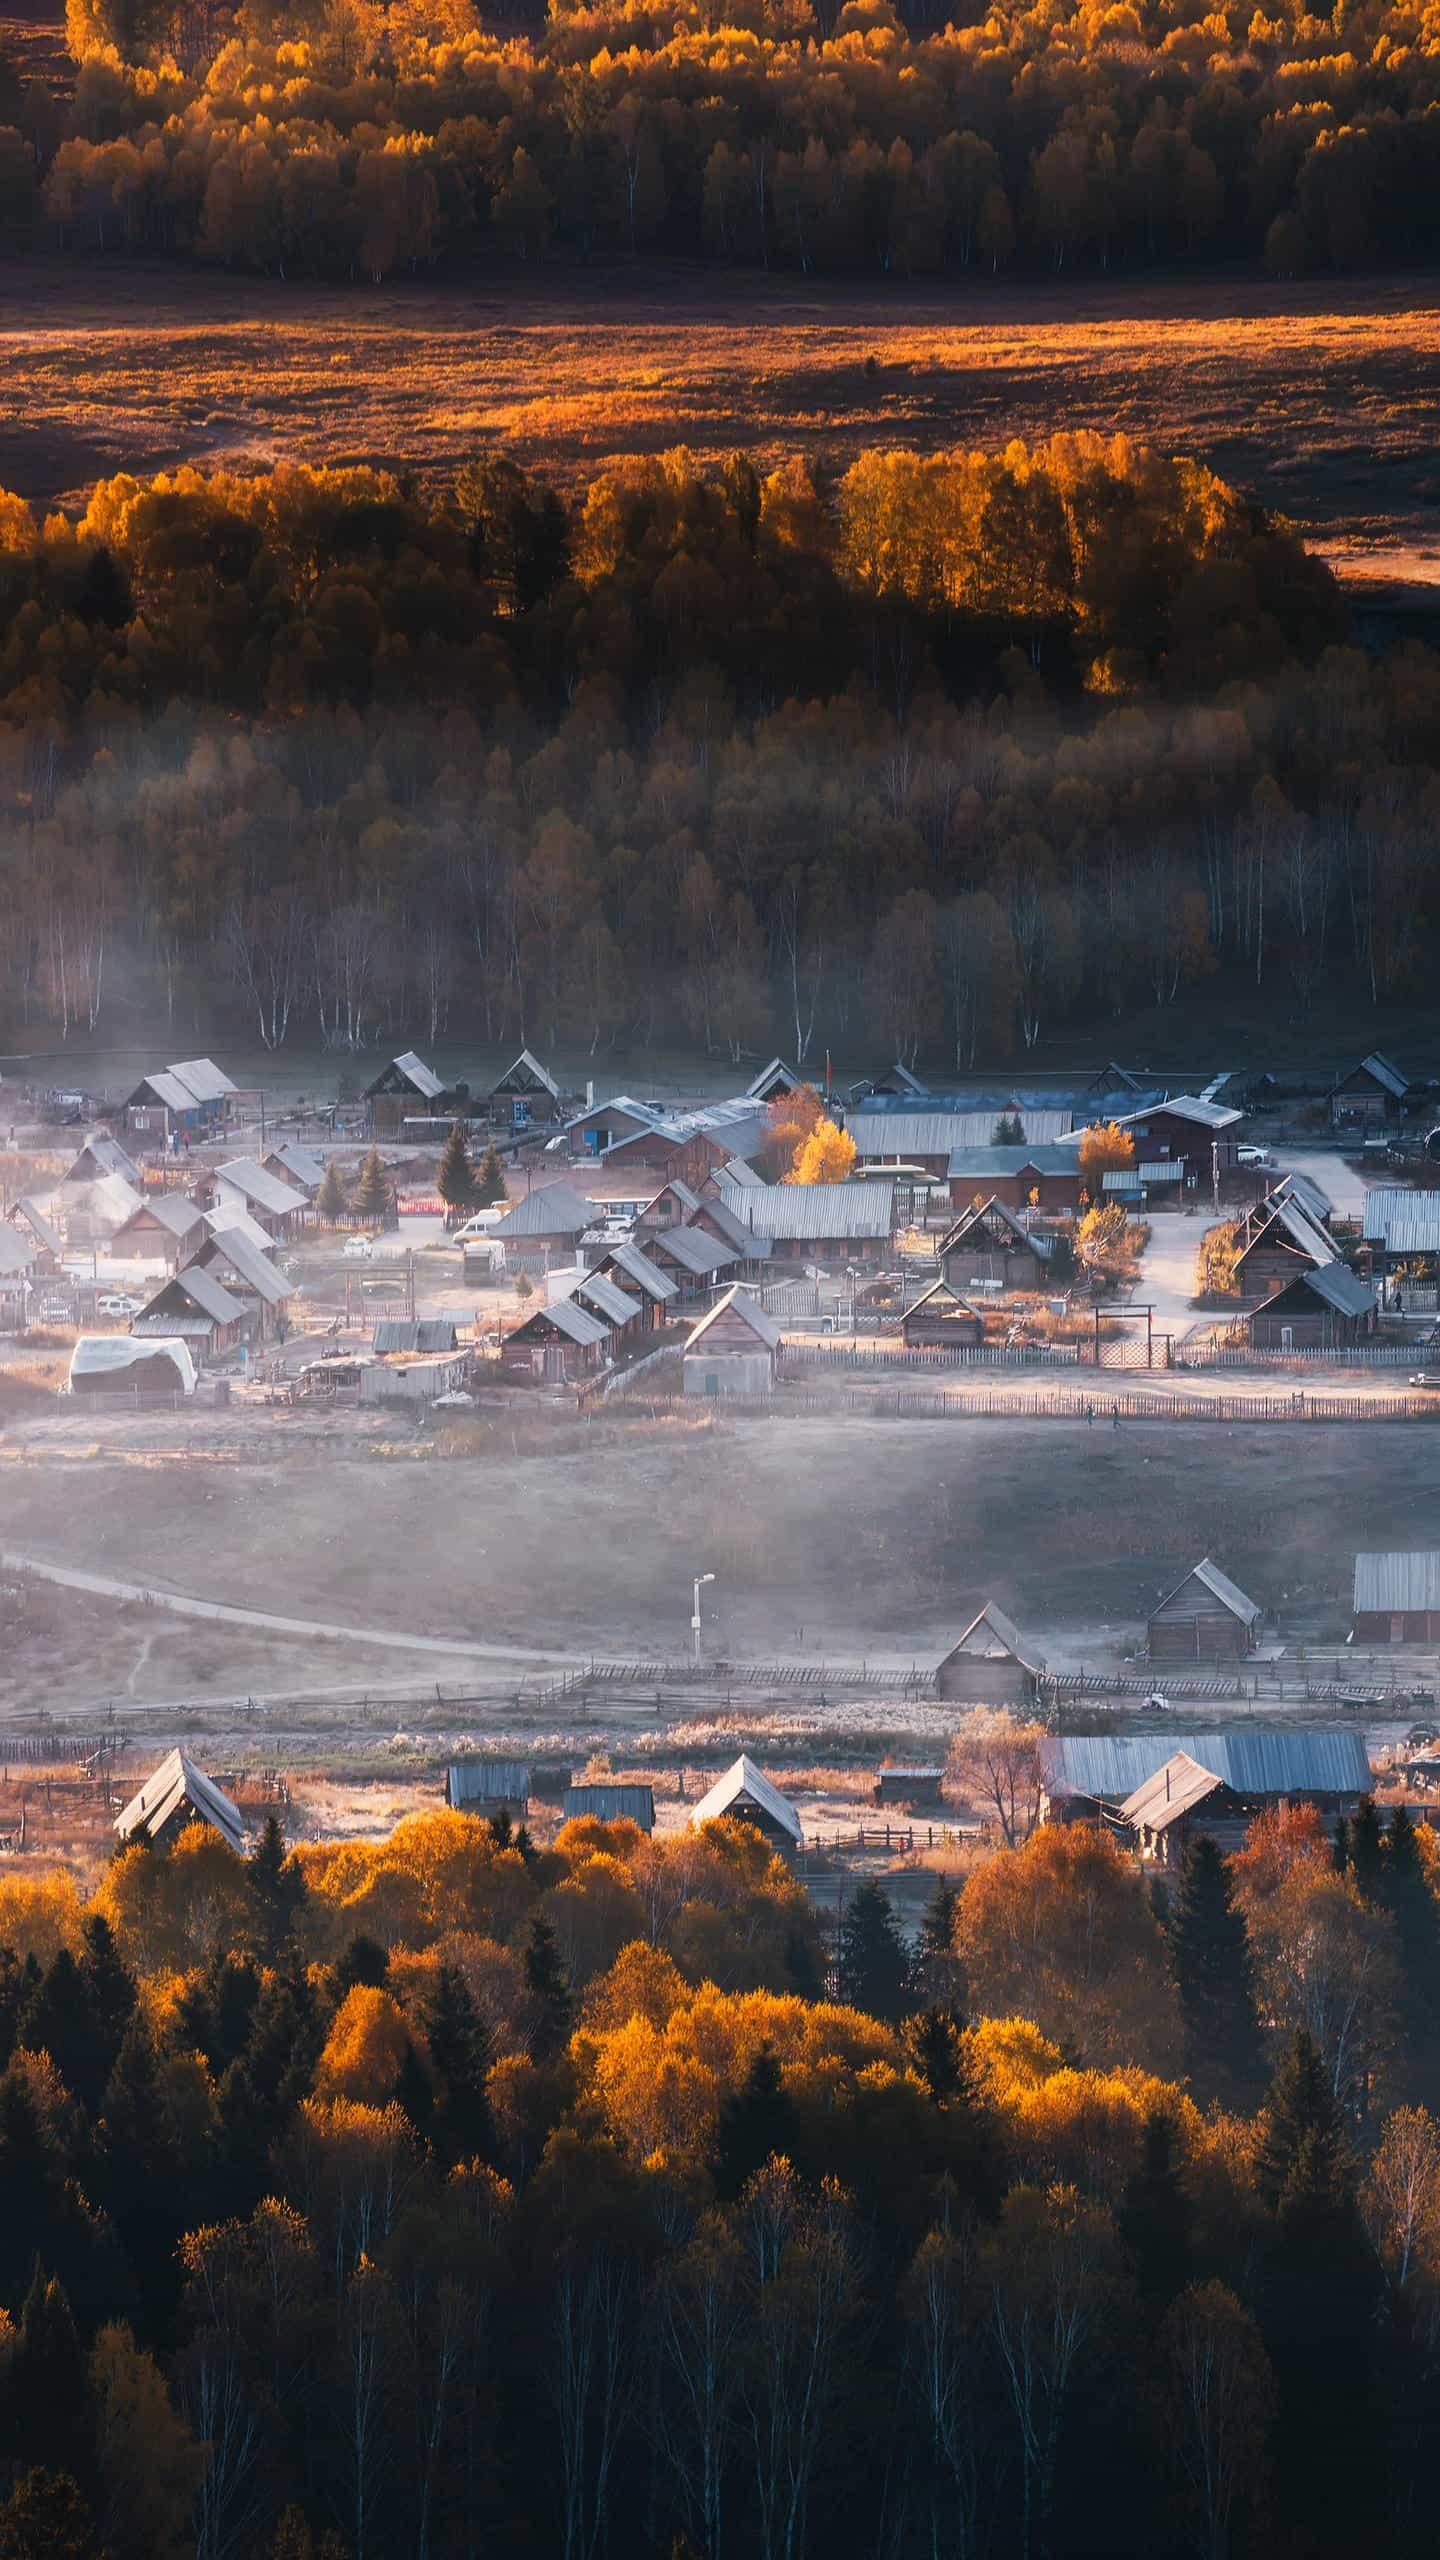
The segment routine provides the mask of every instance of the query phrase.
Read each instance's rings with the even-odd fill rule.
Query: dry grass
[[[698,271],[623,272],[344,291],[120,262],[89,269],[43,261],[0,267],[0,361],[23,392],[0,419],[0,483],[49,499],[114,469],[151,470],[181,459],[241,465],[291,458],[409,459],[433,480],[478,446],[503,442],[520,459],[573,484],[615,453],[688,444],[708,456],[740,444],[766,462],[795,447],[841,465],[878,439],[932,447],[1096,425],[1192,451],[1291,516],[1349,573],[1418,579],[1440,576],[1440,543],[1431,516],[1440,494],[1426,394],[1433,373],[1437,295],[1430,285],[1200,283],[845,288]]]

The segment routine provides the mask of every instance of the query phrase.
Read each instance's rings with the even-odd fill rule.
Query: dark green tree
[[[455,1221],[467,1214],[477,1203],[475,1170],[470,1155],[463,1124],[457,1120],[451,1127],[437,1170],[437,1192]]]
[[[1142,2157],[1126,2186],[1119,2215],[1119,2231],[1133,2262],[1141,2296],[1154,2315],[1160,2314],[1183,2288],[1190,2276],[1193,2214],[1179,2175],[1176,2157],[1176,2130],[1170,2111],[1160,2106],[1149,2114],[1144,2131]]]
[[[272,1812],[265,1821],[261,1838],[247,1869],[247,1878],[256,1909],[256,1933],[260,1955],[272,1960],[293,1933],[308,1895],[300,1862],[288,1851],[279,1820]]]
[[[1169,1922],[1170,1958],[1178,1992],[1185,2037],[1187,2070],[1198,2090],[1251,2104],[1262,2082],[1262,2047],[1247,1926],[1235,1900],[1230,1866],[1210,1836],[1200,1833],[1187,1848]]]
[[[960,2038],[963,2022],[958,2013],[938,2001],[920,2010],[909,2022],[906,2039],[908,2052],[936,2105],[947,2105],[970,2090]]]
[[[507,455],[485,451],[458,471],[454,485],[456,506],[468,538],[472,567],[491,589],[502,614],[523,614],[542,601],[565,573],[570,539],[566,511],[557,494],[522,471]]]
[[[1381,1900],[1384,1890],[1384,1840],[1379,1814],[1373,1797],[1368,1795],[1361,1798],[1350,1824],[1349,1835],[1349,1870],[1363,1899],[1372,1903]]]
[[[389,1956],[384,1946],[361,1931],[352,1936],[332,1970],[337,2005],[353,1987],[385,1988],[389,1974]]]
[[[797,2130],[793,2106],[784,2088],[780,2065],[769,2042],[762,2043],[741,2086],[723,2100],[718,2113],[713,2170],[717,2192],[724,2201],[735,2201],[748,2181],[772,2156],[793,2157]]]
[[[112,2067],[136,2006],[138,1994],[135,1978],[120,1956],[109,1921],[101,1914],[91,1913],[83,1921],[81,1967],[100,2045],[106,2057],[106,2077]]]
[[[1342,2114],[1329,2077],[1311,2037],[1302,2029],[1295,2032],[1275,2071],[1265,2103],[1262,2138],[1256,2157],[1255,2182],[1258,2195],[1272,2213],[1276,2212],[1303,2155],[1308,2159],[1310,2183],[1328,2177],[1339,2191],[1345,2187],[1350,2167]]]
[[[407,2039],[395,2083],[393,2095],[417,2132],[426,2141],[430,2139],[435,2107],[433,2088],[413,2041]]]
[[[848,2004],[882,2020],[894,2022],[904,2014],[910,2003],[910,1962],[888,1898],[879,1884],[868,1878],[859,1884],[841,1922],[838,1969],[840,1997]]]
[[[495,1143],[492,1139],[488,1144],[476,1173],[476,1204],[481,1207],[497,1206],[509,1197],[504,1171]]]
[[[49,2468],[64,2465],[88,2478],[92,2465],[89,2399],[83,2354],[66,2291],[54,2277],[44,2272],[37,2258],[22,2308],[4,2398],[11,2455]]]
[[[392,1186],[377,1147],[372,1145],[362,1164],[352,1204],[356,1216],[363,1220],[377,1223],[389,1213],[392,1199]]]
[[[425,2019],[431,2061],[440,2083],[431,2136],[441,2157],[452,2164],[477,2158],[488,2161],[495,2157],[496,2137],[487,2084],[492,2055],[488,2029],[475,2007],[462,1973],[455,1966],[441,1965]]]
[[[940,1879],[922,1914],[914,1972],[914,1988],[928,1998],[961,2009],[965,2003],[964,1967],[955,1947],[955,1924],[959,1898],[957,1889],[946,1879]]]
[[[561,2050],[570,2035],[573,2013],[573,2001],[553,1928],[542,1913],[535,1913],[524,1949],[524,1971],[532,2018],[532,2046],[538,2058],[549,2059]]]
[[[105,2198],[111,2220],[132,2267],[140,2294],[155,2318],[164,2318],[177,2298],[179,2273],[175,2252],[187,2212],[187,2160],[159,2067],[150,2028],[138,2012],[126,2033],[104,2094],[100,2132]]]
[[[337,1157],[332,1156],[326,1161],[315,1203],[317,1215],[325,1223],[333,1225],[344,1219],[350,1212],[350,1194]]]
[[[67,2087],[93,2115],[101,2100],[110,2066],[83,1971],[68,1949],[60,1948],[25,2003],[18,2020],[18,2043],[28,2049],[47,2052]]]
[[[1343,1873],[1348,1869],[1350,1862],[1350,1824],[1344,1813],[1338,1813],[1335,1819],[1332,1835],[1332,1863],[1336,1872]]]

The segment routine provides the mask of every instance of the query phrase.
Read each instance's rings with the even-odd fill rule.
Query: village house
[[[944,1166],[951,1204],[959,1209],[982,1194],[1016,1210],[1033,1207],[1053,1213],[1074,1213],[1086,1188],[1076,1148],[1057,1143],[1046,1145],[995,1145],[955,1149]]]
[[[973,1108],[967,1100],[943,1104],[934,1097],[924,1106],[864,1107],[847,1111],[845,1125],[856,1146],[858,1164],[910,1166],[938,1180],[945,1179],[956,1156],[1008,1154],[1015,1148],[1038,1150],[1042,1160],[1073,1125],[1069,1108],[1021,1110],[1013,1101]],[[1016,1130],[1012,1146],[996,1146],[996,1130]],[[1056,1167],[1073,1173],[1075,1159],[1072,1151]]]
[[[1037,1292],[1044,1287],[1054,1240],[1049,1233],[1025,1223],[1020,1216],[992,1194],[966,1208],[940,1241],[938,1253],[943,1274],[949,1285],[960,1289],[979,1283],[1007,1292]]]
[[[806,1079],[777,1056],[755,1076],[745,1090],[745,1099],[759,1106],[767,1106],[781,1096],[799,1090]]]
[[[502,1374],[530,1377],[547,1386],[568,1384],[599,1369],[609,1338],[609,1326],[587,1308],[562,1297],[550,1305],[535,1310],[504,1338],[500,1352]]]
[[[144,1198],[110,1240],[110,1259],[175,1269],[186,1260],[207,1231],[205,1214],[196,1201],[177,1191],[154,1193]]]
[[[667,1309],[679,1299],[676,1281],[654,1263],[634,1239],[617,1242],[601,1253],[593,1265],[589,1277],[610,1279],[641,1304],[640,1328],[649,1331],[663,1326],[667,1320]]]
[[[781,1326],[764,1310],[752,1292],[738,1285],[731,1286],[692,1330],[683,1349],[683,1393],[713,1397],[766,1397],[773,1393],[782,1352]]]
[[[1376,1291],[1337,1259],[1319,1268],[1306,1270],[1282,1285],[1246,1318],[1246,1329],[1250,1343],[1256,1349],[1283,1353],[1328,1350],[1353,1346],[1374,1333],[1378,1322]]]
[[[185,1268],[209,1271],[246,1312],[252,1337],[260,1341],[283,1337],[289,1326],[291,1283],[248,1234],[236,1228],[208,1228]]]
[[[919,1295],[901,1317],[901,1334],[907,1350],[979,1348],[984,1342],[984,1317],[943,1274]]]
[[[1389,1186],[1367,1189],[1362,1208],[1363,1237],[1370,1254],[1371,1267],[1388,1276],[1403,1265],[1435,1265],[1440,1253],[1440,1192],[1422,1192]]]
[[[238,1090],[231,1079],[209,1057],[170,1064],[143,1077],[122,1108],[128,1133],[168,1147],[174,1139],[204,1140],[225,1127],[231,1118]]]
[[[726,1818],[740,1820],[755,1830],[775,1849],[784,1853],[803,1847],[803,1827],[795,1807],[748,1755],[741,1755],[698,1802],[690,1816],[690,1828],[698,1829],[710,1821]]]
[[[326,1159],[294,1142],[286,1141],[272,1146],[260,1160],[262,1170],[302,1193],[312,1207],[324,1178]]]
[[[939,1698],[964,1704],[1022,1708],[1032,1707],[1038,1699],[1045,1670],[1045,1656],[1026,1642],[1010,1619],[991,1601],[987,1601],[939,1664],[936,1675]]]
[[[580,1238],[594,1220],[594,1205],[562,1180],[535,1189],[508,1209],[492,1230],[493,1239],[503,1247],[508,1271],[544,1272],[553,1265],[574,1260]]]
[[[1149,1613],[1148,1648],[1152,1662],[1169,1662],[1196,1660],[1213,1661],[1242,1658],[1257,1644],[1264,1611],[1207,1557],[1201,1560]]]
[[[138,1341],[131,1335],[80,1335],[72,1352],[67,1383],[68,1393],[85,1398],[135,1400],[150,1396],[171,1397],[194,1393],[197,1371],[186,1342],[174,1337]]]
[[[247,1215],[274,1241],[291,1239],[310,1218],[310,1204],[303,1190],[267,1171],[254,1159],[236,1158],[203,1175],[195,1186],[195,1195],[207,1209],[217,1212],[227,1224],[239,1214]]]
[[[646,1303],[638,1296],[627,1293],[608,1272],[585,1271],[565,1293],[576,1304],[588,1310],[610,1328],[612,1350],[637,1332],[643,1334],[647,1328]]]
[[[705,1296],[717,1283],[717,1274],[733,1270],[739,1258],[733,1248],[721,1243],[715,1236],[696,1227],[681,1226],[667,1231],[651,1230],[641,1239],[648,1258],[674,1281],[680,1302]]]
[[[111,1241],[142,1206],[143,1194],[119,1173],[103,1176],[86,1184],[61,1187],[50,1205],[63,1223],[66,1251],[107,1250]]]
[[[1403,1117],[1412,1093],[1411,1081],[1384,1055],[1374,1051],[1340,1078],[1328,1094],[1331,1125],[1334,1129],[1383,1127]]]
[[[1222,1178],[1234,1168],[1239,1130],[1244,1116],[1241,1111],[1204,1096],[1174,1096],[1157,1105],[1122,1115],[1117,1123],[1132,1135],[1137,1161],[1183,1161],[1185,1190],[1211,1186],[1217,1174]]]
[[[59,1188],[64,1191],[86,1189],[112,1177],[118,1177],[138,1194],[143,1186],[143,1176],[138,1165],[116,1139],[103,1134],[91,1134],[85,1141],[59,1180]]]
[[[555,1125],[563,1117],[562,1098],[559,1086],[544,1065],[526,1047],[496,1081],[485,1097],[485,1116],[492,1125],[503,1123],[516,1133],[535,1127]]]
[[[1440,1551],[1388,1551],[1356,1554],[1353,1593],[1353,1635],[1357,1644],[1432,1643],[1440,1638]]]
[[[451,1808],[491,1820],[502,1814],[519,1823],[528,1818],[531,1783],[530,1765],[522,1761],[504,1758],[474,1757],[450,1763],[446,1773],[445,1802]]]
[[[388,1062],[364,1090],[363,1098],[368,1105],[371,1133],[399,1136],[406,1118],[443,1119],[453,1115],[454,1097],[434,1070],[414,1052],[404,1053]]]
[[[123,1848],[142,1841],[154,1848],[171,1848],[183,1830],[196,1823],[215,1830],[236,1854],[243,1854],[246,1834],[242,1816],[228,1795],[197,1765],[183,1745],[170,1751],[114,1821],[113,1830]]]
[[[1300,1273],[1336,1263],[1336,1246],[1324,1229],[1315,1224],[1298,1202],[1287,1198],[1270,1198],[1249,1213],[1240,1230],[1233,1264],[1236,1288],[1243,1297],[1265,1299]]]
[[[211,1272],[194,1265],[169,1277],[131,1322],[131,1338],[142,1340],[164,1337],[182,1340],[198,1361],[220,1357],[241,1343],[256,1326],[252,1314]]]
[[[52,1272],[58,1268],[64,1252],[64,1240],[60,1228],[38,1200],[22,1197],[13,1201],[6,1215],[9,1223],[23,1236],[34,1242],[37,1255],[35,1268],[41,1273]]]
[[[563,1822],[587,1818],[602,1822],[630,1821],[647,1834],[653,1832],[655,1821],[653,1790],[650,1785],[636,1782],[612,1781],[572,1784],[564,1790],[561,1809]]]
[[[753,1235],[770,1239],[774,1260],[849,1266],[873,1265],[889,1255],[895,1224],[895,1183],[884,1178],[863,1182],[725,1186],[725,1204]]]
[[[1041,1741],[1042,1820],[1063,1822],[1113,1819],[1170,1763],[1182,1756],[1218,1780],[1238,1803],[1255,1810],[1282,1802],[1314,1804],[1326,1813],[1351,1812],[1373,1782],[1363,1735],[1352,1727],[1266,1729],[1238,1724],[1219,1732],[1045,1736]]]

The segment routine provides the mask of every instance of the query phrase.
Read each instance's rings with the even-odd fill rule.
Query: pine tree
[[[55,2277],[45,2274],[37,2258],[22,2309],[5,2392],[6,2426],[14,2456],[48,2467],[65,2467],[88,2475],[91,2467],[88,2418],[89,2402],[83,2355],[67,2295]]]
[[[1175,2155],[1175,2126],[1169,2111],[1158,2106],[1146,2120],[1141,2161],[1126,2186],[1119,2216],[1119,2232],[1133,2260],[1141,2295],[1156,2314],[1162,2312],[1185,2285],[1190,2275],[1192,2212],[1179,2178]]]
[[[272,1812],[266,1819],[261,1839],[247,1869],[247,1878],[257,1909],[257,1935],[261,1954],[272,1958],[293,1932],[308,1894],[302,1869],[287,1849],[279,1820]]]
[[[1356,2205],[1356,2165],[1343,2136],[1339,2110],[1310,2040],[1301,2034],[1275,2077],[1256,2183],[1273,2214],[1264,2283],[1266,2341],[1275,2371],[1279,2407],[1276,2435],[1278,2511],[1285,2515],[1297,2551],[1380,2549],[1375,2523],[1383,2508],[1385,2416],[1377,2369],[1375,2333],[1381,2273]]]
[[[66,2214],[62,2186],[63,2164],[46,2135],[28,2080],[18,2072],[7,2072],[0,2080],[0,2302],[12,2304],[37,2251],[53,2264]]]
[[[86,1978],[68,1948],[60,1948],[19,2012],[17,2043],[32,2050],[47,2052],[68,2088],[93,2115],[101,2100],[112,2059],[102,2044]]]
[[[495,2128],[487,2084],[492,2055],[489,2034],[458,1968],[442,1964],[425,2020],[431,2059],[441,2085],[432,2135],[441,2157],[453,2164],[473,2159],[492,2160],[495,2153]]]
[[[465,1215],[477,1204],[476,1178],[463,1125],[458,1119],[452,1126],[441,1157],[437,1173],[437,1191],[448,1210],[458,1217]]]
[[[893,2022],[902,2016],[909,2004],[910,1972],[909,1959],[893,1917],[890,1901],[874,1879],[865,1879],[858,1887],[841,1924],[838,1970],[841,1999],[875,2018]]]
[[[135,2008],[138,1995],[135,1978],[120,1956],[110,1924],[103,1915],[91,1913],[82,1924],[82,1970],[100,2044],[106,2056],[106,2077],[112,2068]]]
[[[407,2039],[392,2094],[417,2132],[428,2142],[435,2111],[434,2091],[413,2041]]]
[[[1381,1899],[1384,1885],[1384,1846],[1379,1814],[1373,1797],[1368,1795],[1361,1798],[1351,1822],[1349,1834],[1349,1869],[1363,1898],[1372,1903]]]
[[[508,1198],[508,1191],[503,1167],[493,1140],[490,1140],[476,1173],[476,1202],[481,1207],[497,1206]]]
[[[1348,2154],[1339,2104],[1312,2038],[1303,2030],[1297,2030],[1276,2070],[1265,2103],[1263,2135],[1255,2166],[1255,2185],[1262,2200],[1272,2212],[1276,2211],[1303,2155],[1308,2159],[1311,2183],[1326,2177],[1343,2186]]]
[[[922,1915],[914,1974],[915,1988],[931,1999],[958,2009],[964,2008],[966,1990],[963,1964],[955,1949],[954,1936],[959,1897],[955,1886],[941,1878]]]
[[[315,1202],[317,1215],[324,1222],[333,1225],[345,1219],[350,1211],[350,1194],[337,1157],[327,1158]]]
[[[389,1974],[389,1955],[384,1947],[364,1933],[356,1933],[349,1941],[333,1969],[333,1982],[337,2007],[349,1990],[358,1986],[380,1989],[386,1986]]]
[[[492,1842],[497,1849],[504,1850],[514,1845],[514,1828],[508,1808],[503,1806],[488,1819],[488,1828]]]
[[[384,1218],[390,1209],[392,1196],[391,1184],[377,1147],[372,1145],[362,1165],[352,1205],[356,1216],[366,1221],[377,1222]]]
[[[942,2003],[933,2003],[916,2014],[907,2028],[907,2046],[911,2057],[935,2104],[942,2107],[969,2090],[960,2037],[962,2023],[956,2012]]]
[[[793,2157],[796,2131],[794,2108],[784,2088],[780,2066],[768,2041],[761,2045],[740,2088],[723,2100],[718,2113],[713,2170],[716,2190],[723,2201],[736,2200],[748,2181],[772,2156]]]
[[[524,1953],[524,1973],[534,2021],[532,2043],[538,2058],[549,2059],[563,2047],[570,2033],[573,2009],[572,1997],[553,1929],[542,1913],[534,1915]]]
[[[104,2157],[106,2198],[113,2223],[132,2265],[141,2295],[154,2317],[164,2318],[178,2293],[179,2271],[175,2252],[187,2209],[185,2156],[147,2022],[138,2012],[126,2033],[104,2094],[100,2131]]]
[[[1197,2087],[1233,2099],[1248,2100],[1259,2090],[1262,2063],[1262,2047],[1247,1926],[1235,1902],[1230,1867],[1212,1839],[1202,1833],[1190,1841],[1169,1923],[1171,1964],[1178,1991],[1186,2042],[1187,2068]]]

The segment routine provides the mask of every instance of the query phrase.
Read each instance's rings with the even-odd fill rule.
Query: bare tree
[[[1164,2443],[1188,2494],[1180,2507],[1197,2560],[1231,2560],[1239,2517],[1262,2502],[1264,2487],[1264,2450],[1274,2404],[1272,2372],[1258,2331],[1248,2312],[1224,2285],[1213,2282],[1189,2287],[1171,2304],[1160,2338],[1160,2388],[1165,2416]]]
[[[1018,1721],[1002,1709],[972,1708],[951,1739],[948,1762],[950,1773],[972,1798],[994,1812],[1006,1847],[1013,1848],[1028,1837],[1039,1821],[1045,1781],[1041,1753],[1045,1728],[1038,1723]]]

